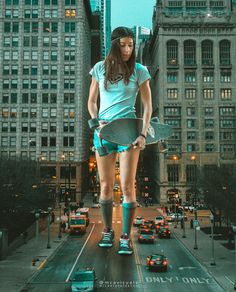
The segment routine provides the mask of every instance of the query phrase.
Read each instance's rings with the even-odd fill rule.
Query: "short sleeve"
[[[149,72],[146,66],[140,65],[142,64],[137,64],[138,66],[137,65],[138,79],[138,84],[139,86],[144,82],[147,80],[151,79],[150,73]]]
[[[89,74],[93,77],[99,82],[99,77],[101,73],[100,74],[101,70],[102,62],[98,62],[98,64],[97,62],[91,70],[90,70]]]

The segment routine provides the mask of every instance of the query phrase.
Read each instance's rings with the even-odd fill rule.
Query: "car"
[[[72,292],[79,291],[95,291],[96,287],[96,282],[97,280],[95,270],[91,268],[85,268],[87,269],[83,269],[76,271],[71,282],[71,290]]]
[[[171,222],[175,222],[175,221],[179,222],[180,221],[184,218],[185,221],[187,221],[187,217],[185,216],[183,217],[182,213],[168,213],[165,219],[167,220],[165,221]]]
[[[151,229],[145,229],[141,230],[138,236],[138,242],[141,243],[154,243],[154,239],[155,239],[153,232]]]
[[[147,266],[149,270],[156,270],[167,271],[168,267],[168,262],[167,257],[162,254],[151,254],[153,255],[149,255],[146,259],[146,266]]]
[[[144,220],[143,222],[143,226],[144,225],[148,226],[148,228],[153,229],[155,226],[155,222],[152,220]]]
[[[161,227],[158,233],[158,237],[161,238],[169,238],[170,240],[171,232],[168,228],[167,228],[163,226],[162,229]]]
[[[168,228],[168,224],[164,224],[158,223],[160,224],[156,224],[155,227],[156,233],[158,234],[160,229],[163,228]]]
[[[143,224],[139,226],[138,229],[138,233],[142,232],[140,231],[142,230],[146,230],[150,228],[146,225]]]
[[[133,222],[133,226],[138,226],[142,225],[144,220],[142,216],[136,216],[136,217]]]
[[[158,223],[164,224],[165,220],[163,216],[156,216],[155,219],[155,224],[160,224]]]

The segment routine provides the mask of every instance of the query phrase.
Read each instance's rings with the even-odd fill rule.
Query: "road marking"
[[[47,259],[46,259],[38,266],[37,270],[41,270],[39,269],[43,268],[47,261]]]
[[[79,259],[79,258],[81,255],[89,239],[90,238],[95,226],[95,224],[94,224],[87,239],[86,240],[82,248],[81,249],[81,250],[76,259],[69,273],[67,279],[66,277],[66,282],[69,282],[69,280],[74,269]]]
[[[181,267],[177,268],[180,270],[189,269],[196,269],[198,267],[185,266],[187,267]]]
[[[235,283],[227,276],[225,276],[226,279],[233,284]]]
[[[140,281],[142,286],[142,290],[145,291],[144,284],[144,280],[143,275],[141,269],[141,261],[138,254],[136,247],[135,241],[133,241],[133,248],[135,259],[137,269],[139,280]]]

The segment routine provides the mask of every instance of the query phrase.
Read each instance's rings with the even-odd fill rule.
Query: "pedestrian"
[[[63,221],[61,224],[61,225],[63,232],[64,233],[65,233],[66,225],[67,224]]]
[[[101,157],[98,153],[97,148],[100,147],[98,133],[95,129],[94,138],[94,147],[96,151],[96,159],[98,167],[101,193],[100,196],[101,212],[103,217],[104,229],[101,240],[98,244],[101,247],[109,247],[113,246],[114,231],[112,228],[113,192],[117,156],[119,152],[120,168],[120,182],[124,198],[123,205],[123,221],[122,234],[119,241],[119,254],[133,254],[132,244],[130,237],[130,232],[136,209],[135,177],[140,151],[145,148],[145,142],[152,112],[151,92],[149,84],[150,76],[147,68],[135,61],[135,50],[134,35],[132,30],[126,27],[118,27],[113,30],[111,37],[111,48],[105,60],[97,63],[90,72],[92,76],[88,104],[88,109],[93,122],[99,122],[100,126],[112,120],[120,118],[135,118],[135,104],[138,91],[140,91],[143,107],[143,126],[140,133],[131,146],[124,146],[106,141],[102,140],[103,146],[107,146],[109,154]],[[100,108],[98,113],[98,97],[100,94]]]

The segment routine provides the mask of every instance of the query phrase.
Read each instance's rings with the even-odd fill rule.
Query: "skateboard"
[[[102,144],[102,139],[106,140],[110,142],[125,146],[131,146],[136,139],[142,131],[142,127],[143,121],[141,118],[119,118],[108,123],[102,126],[97,132],[99,136],[101,148],[97,149],[100,156],[106,155],[107,151],[105,147]],[[173,132],[172,127],[166,124],[160,123],[158,118],[155,117],[151,119],[149,128],[148,128],[146,140],[146,145],[154,144],[164,140],[171,136]]]

